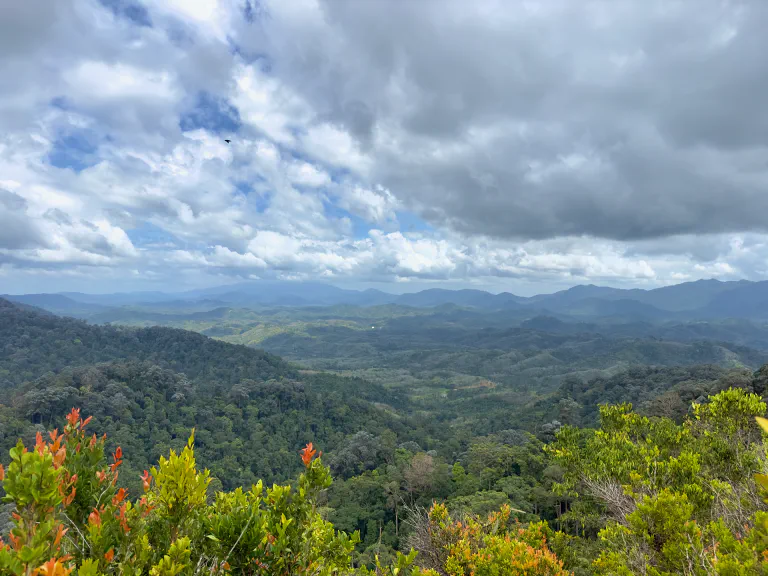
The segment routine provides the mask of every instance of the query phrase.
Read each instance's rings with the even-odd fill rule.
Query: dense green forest
[[[304,307],[216,308],[205,311],[187,311],[162,303],[155,306],[128,306],[94,314],[92,321],[110,321],[135,328],[158,324],[196,331],[219,340],[266,350],[311,370],[330,371],[340,375],[358,377],[404,394],[410,407],[458,426],[471,428],[473,434],[485,434],[509,428],[532,430],[559,416],[552,406],[554,396],[568,399],[559,392],[566,381],[588,384],[594,380],[609,381],[640,367],[679,369],[707,364],[710,374],[668,379],[662,376],[648,393],[641,387],[631,393],[632,402],[645,402],[665,391],[661,388],[690,379],[708,382],[725,377],[726,371],[751,371],[768,361],[765,346],[768,336],[763,326],[743,320],[652,323],[606,318],[599,322],[568,322],[515,309],[490,311],[447,304],[424,309],[395,303],[368,307],[346,305]],[[577,409],[589,411],[594,424],[596,396]],[[694,398],[710,389],[706,385]],[[713,365],[724,370],[718,375]]]
[[[0,553],[2,573],[23,574],[32,564],[52,561],[50,573],[111,574],[192,574],[204,569],[242,574],[354,573],[407,574],[760,574],[767,537],[762,489],[752,476],[766,471],[762,435],[753,417],[764,415],[768,367],[760,368],[763,353],[732,344],[577,336],[524,327],[481,329],[412,323],[425,314],[377,307],[378,326],[349,308],[348,326],[340,321],[340,310],[312,310],[302,331],[284,331],[263,341],[273,350],[293,348],[292,363],[266,352],[176,328],[95,325],[0,301],[1,342],[0,441],[6,496],[0,526],[11,546]],[[52,486],[50,494],[23,490],[32,469]],[[113,473],[107,508],[93,485]],[[85,458],[80,428],[88,415],[88,434],[96,434]],[[23,454],[15,447],[19,439],[39,448]],[[298,311],[272,311],[295,324]],[[311,443],[325,454],[319,459],[311,446],[301,459],[298,450]],[[52,429],[67,430],[65,439],[43,435]],[[55,543],[59,524],[70,531]],[[44,498],[50,498],[51,510],[43,513]],[[74,406],[80,413],[64,421]],[[194,452],[188,439],[194,427]]]
[[[181,372],[207,386],[229,387],[243,378],[268,379],[291,375],[291,370],[280,358],[257,350],[227,345],[191,332],[154,327],[142,330],[129,330],[108,326],[94,326],[82,321],[55,316],[17,307],[5,300],[0,299],[0,341],[3,345],[0,360],[0,388],[9,388],[42,375],[68,367],[122,358],[149,361],[170,369]]]

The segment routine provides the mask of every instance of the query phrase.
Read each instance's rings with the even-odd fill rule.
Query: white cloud
[[[314,187],[327,186],[331,181],[329,175],[324,171],[309,163],[297,161],[292,163],[288,166],[288,177],[294,184]]]
[[[649,286],[702,277],[768,279],[768,236],[760,208],[766,197],[765,131],[758,112],[768,88],[755,72],[763,60],[754,51],[766,11],[751,3],[740,13],[715,2],[710,12],[683,1],[663,17],[678,25],[674,37],[659,36],[641,1],[613,6],[589,2],[582,12],[563,2],[510,9],[508,3],[408,3],[263,0],[264,13],[247,23],[239,0],[144,0],[153,27],[141,26],[96,0],[62,0],[43,10],[25,1],[0,9],[0,268],[4,279],[92,278],[118,288],[129,281],[215,283],[232,276],[286,277],[365,281],[540,282],[547,286],[588,282]],[[237,111],[242,127],[218,129],[214,110],[193,110],[203,93]],[[690,101],[686,75],[712,95]],[[68,155],[89,161],[66,167]],[[541,44],[539,30],[556,40]]]
[[[267,262],[251,253],[241,254],[222,246],[215,246],[212,254],[206,257],[207,262],[215,266],[230,268],[230,267],[239,268],[267,268]]]
[[[373,250],[374,258],[382,265],[386,267],[386,272],[400,276],[412,276],[428,278],[432,277],[449,278],[456,269],[464,263],[465,257],[458,248],[443,240],[437,240],[426,238],[409,239],[399,232],[386,234],[373,230],[371,236],[373,243]]]
[[[358,145],[349,133],[327,123],[311,126],[301,140],[303,149],[315,158],[332,166],[347,168],[363,176],[370,170],[371,161],[366,155],[362,154]]]
[[[375,191],[357,184],[341,185],[336,192],[338,205],[349,212],[359,216],[369,222],[380,225],[387,222],[392,222],[396,220],[396,210],[399,204],[395,197],[387,190],[380,186],[376,187]]]
[[[271,231],[257,231],[253,239],[248,244],[249,251],[256,256],[265,260],[271,263],[280,265],[292,259],[297,256],[302,245],[301,241],[287,235]]]
[[[120,63],[112,64],[95,61],[89,61],[81,63],[66,76],[70,87],[70,93],[79,99],[88,100],[117,100],[126,98],[143,99],[156,99],[167,100],[177,98],[179,93],[176,87],[171,73],[167,71],[151,71]]]
[[[305,102],[274,78],[265,74],[253,65],[240,65],[235,72],[234,82],[235,88],[230,98],[238,109],[243,120],[279,144],[291,145],[295,143],[294,129],[300,127],[312,117],[311,111]]]
[[[173,10],[190,19],[203,22],[208,21],[215,16],[219,9],[219,4],[218,0],[166,0],[166,2],[157,4],[161,6],[166,3],[167,8]]]

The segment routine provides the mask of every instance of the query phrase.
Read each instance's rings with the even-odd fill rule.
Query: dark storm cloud
[[[243,42],[253,50],[266,50],[276,55],[274,73],[303,95],[322,115],[356,135],[374,160],[373,174],[406,204],[436,224],[447,224],[460,232],[510,238],[544,238],[562,235],[585,235],[628,240],[677,235],[768,230],[768,34],[768,4],[762,0],[609,1],[477,2],[424,0],[417,2],[322,0],[322,24],[313,26],[307,18],[273,12],[268,33],[251,33]],[[296,51],[291,32],[302,36],[305,48]]]

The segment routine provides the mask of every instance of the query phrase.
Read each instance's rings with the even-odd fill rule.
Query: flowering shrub
[[[437,576],[443,574],[450,576],[472,575],[477,576],[523,575],[530,576],[564,576],[569,573],[564,569],[561,561],[547,548],[545,523],[534,523],[524,527],[515,523],[510,525],[510,508],[506,506],[484,519],[468,518],[460,521],[451,518],[445,505],[433,504],[426,519],[426,525],[419,530],[423,536],[419,552],[431,568],[422,573],[426,576]]]
[[[429,515],[429,539],[441,560],[439,571],[415,567],[416,553],[398,554],[391,566],[376,565],[372,570],[352,567],[353,550],[360,536],[337,531],[317,510],[317,495],[331,485],[331,474],[310,442],[300,453],[304,468],[295,485],[264,487],[260,482],[250,488],[217,493],[209,504],[210,472],[197,469],[194,452],[194,431],[180,453],[173,451],[141,475],[143,494],[134,501],[118,483],[124,453],[120,447],[108,456],[105,450],[106,437],[85,432],[91,418],[83,419],[77,409],[71,410],[62,433],[54,429],[46,439],[38,432],[34,449],[28,450],[21,441],[11,450],[7,468],[0,465],[0,477],[6,493],[4,500],[16,506],[8,544],[0,539],[0,574],[20,576],[182,576],[228,574],[255,576],[326,576],[350,574],[393,576],[479,575],[564,575],[559,560],[547,549],[542,524],[508,530],[509,508],[491,515],[486,522],[451,520],[444,505],[434,504]]]
[[[316,512],[315,499],[318,493],[330,485],[330,474],[310,444],[300,453],[305,467],[295,487],[278,485],[265,490],[260,483],[248,490],[217,494],[213,503],[208,505],[209,471],[196,468],[193,433],[183,451],[161,458],[157,466],[142,475],[144,494],[132,502],[125,489],[117,486],[123,455],[119,446],[109,457],[105,453],[105,437],[89,436],[86,431],[90,418],[83,419],[74,408],[62,433],[55,429],[46,440],[39,433],[34,449],[28,450],[21,441],[11,450],[8,468],[0,466],[0,477],[6,493],[5,501],[15,504],[9,542],[0,541],[0,574],[55,576],[139,575],[166,576],[233,573],[254,575],[343,574],[351,571],[351,554],[357,537],[338,532]]]

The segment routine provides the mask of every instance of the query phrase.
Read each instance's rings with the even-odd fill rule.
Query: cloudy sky
[[[374,286],[401,292],[430,286],[470,286],[532,294],[581,283],[649,287],[699,278],[768,280],[768,3],[763,0],[487,0],[27,0],[0,5],[0,292],[166,290],[221,284],[251,278],[315,279],[352,287]]]

